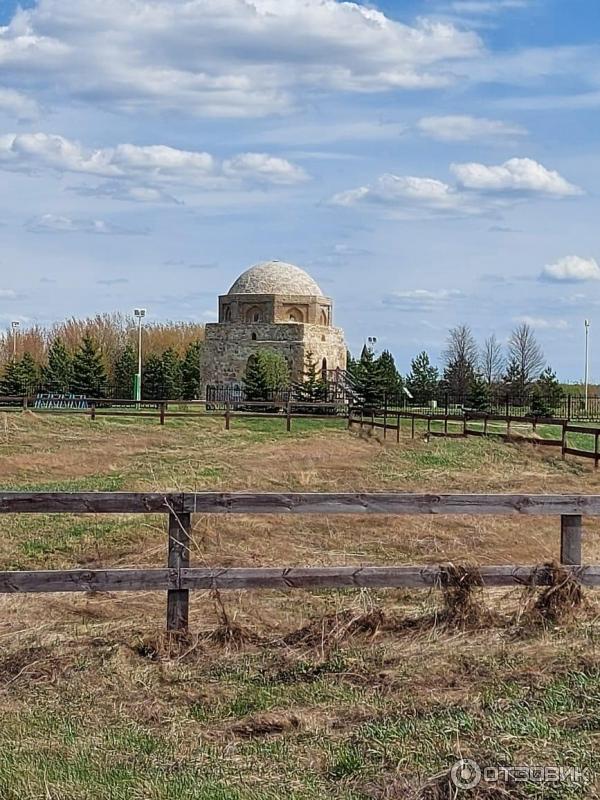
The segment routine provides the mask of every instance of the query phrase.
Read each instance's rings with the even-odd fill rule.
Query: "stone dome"
[[[228,294],[281,295],[323,296],[321,289],[309,274],[297,266],[281,261],[274,260],[259,263],[251,267],[240,275],[230,288]]]

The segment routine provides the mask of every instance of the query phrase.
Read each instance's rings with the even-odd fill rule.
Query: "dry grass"
[[[451,762],[465,753],[485,763],[588,762],[598,769],[597,734],[600,715],[600,673],[596,641],[598,604],[590,591],[585,615],[577,610],[577,592],[556,567],[554,584],[524,598],[521,591],[482,591],[469,564],[552,562],[559,548],[559,521],[551,518],[300,516],[195,517],[191,558],[195,565],[278,565],[396,563],[448,563],[442,592],[196,592],[191,599],[191,634],[174,638],[164,635],[165,597],[156,593],[98,595],[0,596],[0,800],[275,800],[409,798],[424,800],[452,797],[447,778]],[[0,425],[0,468],[5,488],[170,490],[199,489],[598,492],[600,479],[586,464],[564,463],[547,451],[480,440],[403,440],[399,447],[308,423],[288,437],[282,421],[236,422],[228,435],[219,420],[148,422],[7,415]],[[165,565],[165,518],[53,516],[3,517],[0,567]],[[583,554],[590,563],[600,559],[600,527],[586,519]],[[519,787],[482,787],[474,797],[519,797]],[[563,794],[544,793],[543,798],[593,797],[593,787],[562,787]],[[537,613],[543,624],[531,625],[529,615]]]

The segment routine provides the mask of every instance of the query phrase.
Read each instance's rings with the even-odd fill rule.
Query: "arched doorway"
[[[323,381],[327,381],[327,371],[328,373],[327,364],[327,359],[324,357],[322,360],[321,372],[321,376]]]

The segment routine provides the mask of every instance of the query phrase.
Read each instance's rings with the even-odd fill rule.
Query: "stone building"
[[[206,386],[240,387],[249,357],[260,349],[269,349],[283,355],[289,364],[292,380],[302,381],[306,354],[310,353],[323,373],[346,368],[346,347],[342,330],[333,326],[333,307],[331,299],[324,296],[318,284],[303,270],[293,265],[278,261],[268,261],[253,266],[240,275],[226,294],[219,297],[219,322],[205,325],[205,340],[202,359],[201,385],[202,397],[206,396]]]

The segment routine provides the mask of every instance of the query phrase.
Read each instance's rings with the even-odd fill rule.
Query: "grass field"
[[[326,800],[440,799],[453,797],[445,775],[458,756],[471,756],[483,765],[563,765],[589,769],[587,783],[481,785],[463,797],[591,798],[600,796],[600,682],[598,602],[591,591],[575,617],[544,627],[531,623],[522,590],[475,593],[478,605],[489,610],[465,627],[445,624],[439,593],[395,591],[193,594],[190,637],[176,643],[164,637],[164,594],[0,596],[0,800]],[[65,418],[27,414],[0,415],[0,472],[3,489],[74,490],[331,490],[600,492],[600,478],[585,461],[561,461],[559,451],[487,440],[402,439],[401,445],[347,432],[341,421],[296,420],[289,435],[282,420],[235,420],[227,433],[221,419],[172,419],[161,429],[156,420]],[[419,517],[198,517],[194,518],[192,564],[240,566],[413,563],[540,563],[558,556],[558,518]],[[165,517],[135,516],[3,515],[0,569],[165,565],[166,545]],[[600,523],[585,520],[584,561],[600,564]]]

